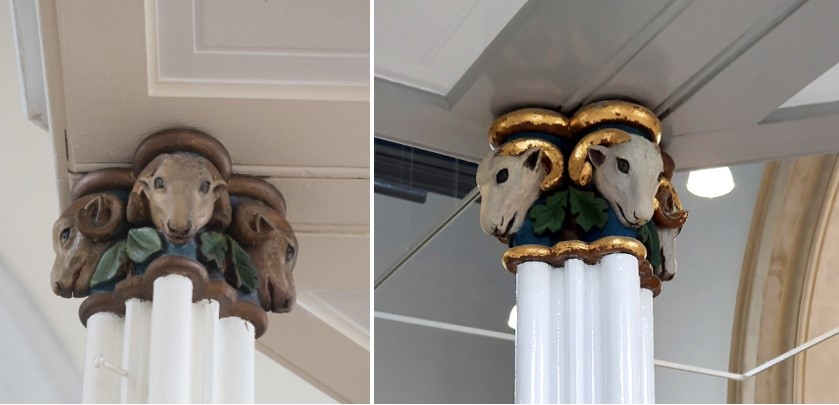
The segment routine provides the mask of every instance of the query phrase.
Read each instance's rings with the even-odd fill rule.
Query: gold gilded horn
[[[683,210],[681,202],[675,189],[669,179],[665,178],[661,180],[656,196],[657,203],[653,218],[656,225],[660,227],[673,229],[682,227],[686,221],[688,216],[688,211]]]
[[[621,130],[612,128],[606,128],[594,132],[586,136],[581,140],[575,146],[569,159],[568,168],[569,176],[574,183],[581,186],[589,184],[592,178],[593,168],[591,164],[587,159],[589,146],[594,145],[601,145],[609,147],[630,141],[632,135]]]
[[[548,168],[548,172],[542,181],[540,188],[543,191],[550,190],[558,186],[561,182],[564,169],[564,158],[561,151],[554,145],[549,142],[540,139],[532,138],[521,138],[501,145],[496,152],[496,156],[517,156],[535,147],[541,149],[543,156],[542,162]]]
[[[492,149],[496,149],[505,143],[505,139],[512,134],[524,132],[540,132],[554,135],[565,138],[570,138],[569,121],[565,116],[557,112],[545,109],[535,108],[526,108],[524,109],[516,110],[498,117],[493,123],[489,131],[489,139]]]
[[[662,133],[661,122],[653,112],[643,106],[630,102],[618,100],[607,100],[586,105],[575,113],[570,120],[570,129],[573,134],[577,134],[585,128],[604,123],[615,123],[629,125],[640,129],[646,132],[645,136],[656,145],[660,144]]]

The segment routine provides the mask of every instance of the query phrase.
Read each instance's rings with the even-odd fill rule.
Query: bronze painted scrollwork
[[[71,193],[72,202],[55,223],[53,237],[56,260],[50,277],[53,292],[63,297],[88,297],[79,311],[83,322],[93,313],[103,311],[122,313],[127,298],[150,299],[151,280],[159,276],[163,265],[192,279],[195,289],[194,299],[211,298],[220,302],[222,316],[239,316],[254,323],[258,337],[267,329],[267,318],[262,310],[282,313],[290,311],[295,299],[293,275],[298,249],[296,237],[286,218],[286,205],[282,194],[269,183],[256,177],[233,174],[230,156],[221,143],[203,132],[191,129],[177,128],[155,133],[144,140],[135,152],[132,169],[111,168],[88,173],[76,183]]]

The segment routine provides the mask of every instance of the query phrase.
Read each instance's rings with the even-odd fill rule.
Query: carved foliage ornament
[[[513,111],[496,119],[489,132],[490,145],[494,149],[479,166],[476,178],[481,192],[481,228],[511,247],[505,257],[505,266],[512,272],[519,258],[533,259],[541,256],[550,263],[560,251],[564,257],[579,257],[592,262],[594,252],[604,254],[611,249],[638,252],[638,246],[644,248],[641,264],[648,262],[656,278],[670,280],[676,272],[675,237],[688,218],[671,183],[674,167],[672,159],[660,150],[661,124],[654,114],[641,105],[612,99],[583,106],[569,119],[554,111],[532,108]]]
[[[55,223],[53,237],[56,259],[51,276],[52,291],[63,297],[90,297],[82,306],[82,322],[99,307],[114,312],[124,311],[124,300],[133,297],[149,299],[147,270],[164,257],[173,267],[185,269],[203,295],[193,299],[213,298],[228,306],[221,311],[248,319],[255,324],[259,336],[268,325],[263,310],[282,313],[290,311],[296,297],[292,274],[297,258],[297,240],[286,218],[286,206],[282,193],[265,181],[255,177],[232,174],[230,155],[217,140],[202,132],[189,129],[168,129],[149,136],[136,150],[132,169],[105,169],[87,174],[76,183],[71,194],[72,202]]]

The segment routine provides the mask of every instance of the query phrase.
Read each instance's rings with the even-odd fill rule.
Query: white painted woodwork
[[[241,355],[241,349],[220,347],[220,331],[219,308],[219,302],[205,299],[192,304],[192,342],[190,371],[191,369],[190,398],[191,402],[198,403],[211,403],[215,400],[214,392],[216,385],[222,382],[215,379],[220,370],[219,357],[223,355],[222,350],[228,350]],[[250,358],[253,362],[253,354],[251,350]],[[253,387],[250,388],[251,395],[253,395]],[[244,403],[253,403],[252,397],[250,402]],[[251,375],[251,385],[253,380]]]
[[[573,110],[582,102],[611,97],[635,98],[664,116],[664,148],[673,156],[680,170],[839,150],[835,142],[807,123],[796,124],[797,143],[788,142],[790,135],[766,134],[761,123],[781,107],[834,100],[828,96],[816,96],[814,91],[830,92],[827,79],[809,84],[839,62],[839,53],[832,44],[837,28],[827,20],[839,11],[839,5],[830,1],[747,1],[639,2],[623,3],[531,1],[525,4],[500,35],[488,45],[450,92],[438,96],[423,90],[422,80],[429,80],[430,74],[398,86],[376,86],[376,136],[472,161],[479,161],[487,151],[486,131],[493,118],[516,107],[534,105]],[[814,109],[780,117],[782,121],[793,123],[808,117],[837,115],[838,109]],[[411,6],[384,8],[376,15],[377,21],[401,21]],[[421,51],[405,46],[401,62],[408,63],[424,55]],[[388,42],[408,42],[409,37],[431,37],[432,33],[410,32]],[[810,96],[784,104],[808,84]],[[387,79],[389,72],[376,62],[376,77]],[[681,137],[689,137],[690,148],[679,145]],[[454,62],[448,68],[457,72]]]
[[[796,9],[797,2],[787,2],[782,6],[795,10],[792,14],[745,51],[673,112],[667,120],[670,131],[675,134],[700,133],[753,126],[765,118],[801,89],[839,62],[839,52],[836,48],[833,39],[839,32],[831,17],[837,12],[839,4],[830,1],[818,0],[806,2]]]
[[[228,317],[218,321],[219,336],[218,340],[217,361],[213,394],[213,403],[254,403],[254,334],[254,326],[249,322],[237,317]]]
[[[265,177],[283,192],[289,207],[288,219],[302,242],[295,279],[297,288],[313,290],[315,294],[369,289],[369,103],[369,3],[356,0],[341,3],[248,0],[234,7],[223,1],[146,1],[120,5],[107,1],[74,2],[61,0],[39,2],[40,30],[43,41],[52,138],[55,151],[61,206],[65,206],[71,184],[87,172],[107,167],[127,167],[137,145],[150,133],[171,126],[191,126],[210,133],[224,144],[233,158],[234,172]],[[369,402],[368,382],[369,356],[357,355],[358,341],[369,335],[369,326],[352,339],[334,329],[346,324],[344,308],[358,306],[354,303],[329,305],[329,312],[307,323],[307,310],[298,307],[305,317],[278,315],[268,328],[296,329],[304,338],[294,347],[269,338],[260,339],[261,351],[338,400]],[[322,367],[330,362],[319,355],[323,343],[311,337],[323,334],[325,328],[339,338],[330,339],[331,351],[351,353],[352,364],[341,374]],[[318,66],[295,71],[310,77],[285,75],[306,60]],[[194,20],[206,28],[193,35]],[[290,49],[292,42],[307,48]],[[338,263],[337,267],[325,267],[323,263]],[[185,36],[170,40],[172,33]]]
[[[407,3],[396,0],[375,1],[375,12],[390,17],[376,21],[375,65],[378,77],[445,96],[482,52],[521,8],[526,0],[492,0],[488,1],[470,0],[455,2],[440,0]],[[405,35],[411,35],[411,41],[405,41]]]
[[[124,380],[122,386],[121,403],[148,403],[149,377],[149,358],[150,348],[152,303],[135,298],[125,301],[126,310],[124,322],[125,327],[123,341],[122,367],[128,372],[129,377]],[[89,329],[88,334],[92,333]]]
[[[193,286],[190,279],[182,275],[172,274],[155,279],[154,285],[149,352],[149,403],[190,403],[192,322],[192,306],[191,302]]]
[[[650,108],[658,107],[712,59],[752,27],[785,3],[783,0],[749,0],[732,2],[713,0],[711,1],[692,1],[667,25],[609,79],[599,88],[587,97],[603,94],[622,95],[638,100]],[[708,15],[714,15],[713,23],[708,20]]]
[[[564,266],[556,268],[541,262],[524,262],[517,268],[516,393],[516,403],[654,403],[653,307],[651,291],[639,288],[638,261],[630,254],[616,253],[605,255],[598,265],[588,265],[578,259],[568,259]]]
[[[839,100],[839,64],[832,67],[789,99],[782,104],[781,108],[791,107],[832,102]]]
[[[556,403],[554,388],[556,379],[553,355],[554,343],[552,327],[551,282],[552,269],[548,264],[539,262],[530,262],[520,265],[517,274],[517,294],[516,365],[516,390],[515,397],[516,403]]]
[[[192,284],[188,278],[178,275],[168,275],[155,280],[154,301],[128,299],[124,318],[110,313],[96,313],[88,321],[88,339],[83,396],[83,402],[90,403],[253,403],[255,396],[255,328],[251,323],[237,317],[219,318],[219,302],[207,299],[191,304]],[[104,367],[96,367],[94,361],[98,355],[116,367],[125,371],[125,378]]]
[[[232,3],[218,0],[172,1],[147,0],[145,4],[149,94],[153,96],[263,98],[302,100],[345,100],[364,101],[368,99],[369,63],[369,4],[362,0],[339,1],[317,0],[303,3],[289,0],[271,1],[249,0]]]
[[[47,111],[47,100],[40,35],[38,25],[38,19],[37,2],[22,0],[10,0],[12,29],[16,45],[15,49],[17,54],[23,113],[29,120],[45,130],[49,131],[49,127]]]
[[[87,338],[87,345],[85,355],[83,388],[82,395],[82,403],[119,403],[121,399],[121,393],[122,377],[103,367],[96,367],[93,360],[100,356],[117,367],[121,366],[121,360],[123,349],[123,339],[124,321],[122,317],[111,313],[102,312],[92,315],[87,322],[88,333]]]

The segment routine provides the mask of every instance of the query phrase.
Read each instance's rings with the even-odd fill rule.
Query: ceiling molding
[[[360,49],[317,49],[324,44],[312,43],[312,48],[290,49],[279,47],[261,47],[207,44],[207,26],[200,25],[206,11],[229,6],[217,2],[210,4],[210,0],[172,1],[145,0],[145,32],[148,84],[148,95],[154,97],[235,98],[292,100],[369,101],[369,52],[366,41]],[[260,5],[276,13],[287,11],[282,1]],[[253,42],[255,33],[239,33],[241,43]],[[368,35],[358,34],[359,41],[347,40],[345,45],[351,47]],[[317,3],[308,3],[311,8],[325,7]],[[216,9],[215,13],[225,13],[231,10]],[[358,30],[368,32],[368,24]],[[353,15],[340,17],[354,20]],[[313,12],[315,16],[324,14]],[[332,36],[340,34],[336,30]]]

